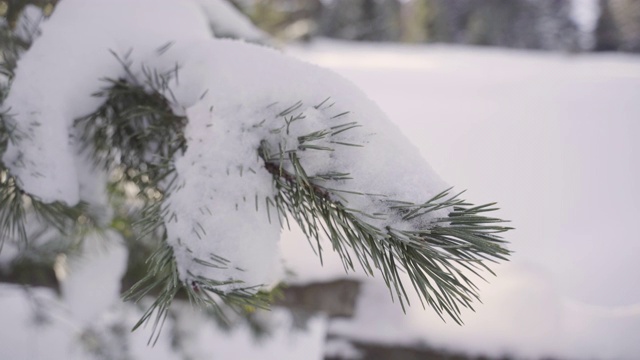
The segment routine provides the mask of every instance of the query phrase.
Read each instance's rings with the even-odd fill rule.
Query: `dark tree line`
[[[618,51],[640,51],[640,0],[600,0],[600,13],[597,26],[593,33],[585,34],[572,17],[572,0],[414,0],[407,2],[396,0],[335,0],[330,2],[290,0],[243,1],[234,0],[239,8],[248,13],[255,21],[273,34],[287,38],[302,38],[309,39],[317,36],[360,41],[390,41],[444,43],[565,51],[586,51],[595,50]],[[585,42],[586,37],[594,40]]]

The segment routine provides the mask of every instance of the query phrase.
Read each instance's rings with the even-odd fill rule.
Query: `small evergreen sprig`
[[[200,308],[207,309],[217,319],[226,324],[225,308],[230,308],[239,314],[247,311],[251,311],[256,308],[268,309],[270,296],[265,292],[257,292],[250,288],[239,289],[229,292],[218,291],[219,287],[233,283],[233,281],[218,281],[201,277],[195,277],[190,284],[185,284],[180,280],[172,248],[167,245],[162,245],[147,261],[149,270],[146,276],[129,289],[123,295],[123,300],[128,301],[139,302],[149,295],[154,294],[156,298],[133,328],[135,330],[153,319],[152,331],[149,343],[156,343],[164,322],[169,314],[170,306],[176,297],[188,298],[189,302]],[[226,260],[219,258],[215,266],[226,266]]]
[[[383,214],[367,214],[358,209],[349,208],[339,191],[326,187],[327,181],[348,181],[349,173],[331,173],[308,176],[299,156],[298,151],[334,151],[325,144],[337,146],[359,146],[354,144],[331,140],[335,135],[358,127],[357,123],[345,123],[298,137],[298,146],[291,150],[281,143],[271,144],[266,140],[262,142],[259,152],[267,170],[272,174],[277,193],[273,199],[267,199],[267,211],[271,205],[287,223],[289,215],[298,224],[308,239],[315,240],[318,254],[322,262],[321,237],[325,236],[342,260],[345,270],[353,271],[357,263],[368,275],[373,276],[375,268],[380,272],[393,297],[394,291],[403,309],[410,302],[401,273],[405,273],[424,307],[425,303],[434,309],[440,317],[445,313],[457,323],[461,323],[461,307],[472,308],[472,301],[479,298],[478,289],[469,277],[471,273],[481,278],[480,269],[492,273],[486,261],[506,260],[510,253],[499,234],[511,229],[500,224],[503,220],[485,216],[485,213],[497,210],[492,204],[474,206],[459,198],[460,194],[450,196],[450,188],[419,205],[381,197],[380,203],[412,230],[402,230],[389,226],[379,227],[377,220],[385,219]],[[448,211],[448,217],[426,220],[433,212],[444,209]],[[366,196],[355,189],[349,193]],[[281,113],[287,126],[291,122]]]
[[[106,87],[92,95],[104,99],[102,105],[95,111],[75,121],[76,128],[80,129],[85,151],[89,152],[96,165],[111,170],[118,166],[124,167],[123,175],[127,181],[135,183],[143,193],[149,188],[156,188],[173,173],[172,160],[176,154],[184,152],[187,144],[182,130],[186,124],[186,118],[175,114],[171,109],[170,101],[164,96],[168,90],[168,82],[177,74],[176,70],[163,74],[143,66],[141,74],[134,74],[129,58],[129,53],[120,58],[116,53],[112,53],[122,66],[127,77],[119,79],[104,79]]]
[[[0,166],[0,251],[6,239],[28,245],[29,239],[27,225],[33,216],[36,221],[54,228],[64,234],[69,234],[75,231],[78,219],[82,219],[82,224],[89,224],[94,222],[84,202],[72,207],[60,202],[44,203],[22,190],[17,183],[16,179]]]

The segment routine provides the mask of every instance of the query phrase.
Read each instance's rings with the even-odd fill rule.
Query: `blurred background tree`
[[[236,7],[245,13],[260,27],[281,40],[310,40],[316,37],[324,37],[360,41],[413,42],[444,43],[574,52],[583,51],[605,50],[638,52],[640,48],[640,0],[456,0],[334,0],[330,1],[272,0],[261,1],[251,0],[231,0]],[[586,24],[577,16],[579,12],[588,13],[590,18],[597,19],[597,24]],[[585,36],[595,41],[583,41]]]
[[[283,40],[310,40],[316,37],[324,37],[360,41],[416,42],[496,46],[501,47],[566,51],[617,51],[640,52],[640,0],[412,0],[228,0],[244,13],[258,26],[276,38]],[[48,15],[53,9],[58,0],[2,0],[0,4],[0,13],[8,22],[11,27],[15,26],[20,13],[27,4],[37,5]],[[587,7],[597,22],[585,30],[575,15],[578,6]],[[586,31],[593,41],[580,41]]]
[[[595,32],[595,50],[600,51],[619,51],[640,52],[640,1],[636,0],[600,0],[599,4],[601,11]]]

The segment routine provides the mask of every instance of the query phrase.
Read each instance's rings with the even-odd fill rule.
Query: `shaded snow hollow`
[[[182,281],[200,277],[222,281],[239,279],[243,283],[221,287],[225,290],[274,283],[279,273],[278,241],[280,236],[280,222],[267,216],[265,201],[275,193],[272,177],[257,154],[263,140],[275,151],[296,151],[308,176],[348,172],[350,180],[328,180],[323,186],[334,189],[349,207],[367,214],[384,214],[380,220],[366,220],[380,226],[407,227],[395,220],[381,200],[381,195],[396,200],[424,202],[447,187],[381,110],[351,83],[332,72],[286,56],[274,50],[238,41],[213,39],[207,18],[196,3],[174,0],[140,0],[135,2],[120,0],[66,0],[60,3],[52,17],[42,25],[42,34],[21,59],[5,107],[10,108],[22,139],[8,148],[2,159],[26,191],[46,202],[61,201],[71,205],[83,200],[96,207],[106,207],[105,176],[99,174],[79,152],[81,140],[72,125],[74,120],[95,110],[104,99],[91,95],[105,85],[103,79],[126,78],[127,72],[112,52],[129,61],[133,76],[143,81],[143,67],[166,75],[178,69],[162,92],[170,99],[174,110],[188,119],[185,132],[189,148],[175,160],[177,186],[165,201],[168,208],[165,224]],[[317,131],[333,131],[337,134],[304,143],[313,147],[302,150],[300,137]],[[207,266],[193,258],[213,263],[218,256],[230,261],[224,268]],[[335,129],[354,122],[361,126],[338,133]],[[294,110],[287,116],[282,114],[294,104]],[[342,191],[357,191],[371,195],[354,194]],[[292,172],[291,165],[287,163],[284,169]],[[441,210],[430,216],[444,215]]]

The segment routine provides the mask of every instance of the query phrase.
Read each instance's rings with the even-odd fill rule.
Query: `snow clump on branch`
[[[410,230],[397,213],[391,210],[385,199],[413,202],[426,201],[447,188],[380,109],[353,85],[333,72],[285,56],[272,49],[233,40],[214,39],[206,16],[195,2],[176,0],[62,0],[49,20],[42,23],[42,34],[20,61],[3,107],[10,110],[18,140],[10,143],[2,159],[25,191],[44,202],[60,201],[72,206],[82,201],[98,206],[107,206],[106,179],[80,151],[82,139],[73,121],[96,110],[104,99],[92,95],[104,86],[104,79],[143,79],[147,73],[173,74],[162,92],[176,114],[186,117],[186,152],[175,157],[176,182],[168,191],[164,224],[182,282],[202,278],[237,282],[221,286],[222,291],[274,283],[280,267],[277,246],[283,214],[266,211],[276,192],[273,175],[295,174],[294,162],[279,162],[277,171],[260,150],[281,157],[294,153],[307,176],[317,184],[318,193],[346,206],[374,226]],[[431,212],[423,221],[448,215],[448,209]]]

